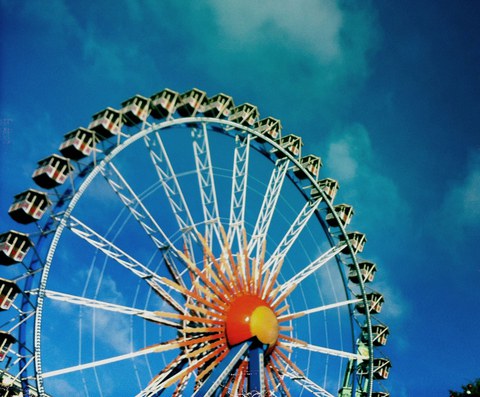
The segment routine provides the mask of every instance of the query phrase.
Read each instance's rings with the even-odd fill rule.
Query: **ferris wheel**
[[[58,152],[38,162],[32,178],[37,185],[16,195],[8,212],[20,229],[0,233],[0,317],[0,396],[256,396],[389,396],[381,381],[388,377],[391,363],[381,352],[390,330],[377,318],[385,298],[369,286],[378,267],[361,256],[366,240],[364,233],[346,230],[354,213],[351,205],[334,202],[339,186],[336,180],[320,177],[321,157],[302,154],[302,137],[283,133],[280,121],[272,117],[260,119],[257,107],[248,103],[235,106],[231,97],[220,93],[210,98],[196,88],[182,94],[166,89],[150,97],[136,95],[122,103],[119,111],[110,107],[96,114],[86,128],[80,127],[66,134]]]

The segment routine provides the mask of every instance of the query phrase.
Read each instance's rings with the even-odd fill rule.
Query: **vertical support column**
[[[235,366],[250,347],[252,342],[248,341],[240,345],[235,346],[231,348],[227,356],[219,363],[201,386],[192,397],[212,397],[218,390],[222,390],[222,383],[231,372]]]
[[[251,346],[249,350],[249,369],[248,386],[248,390],[251,395],[265,396],[265,370],[264,357],[266,346],[261,344],[256,340]]]

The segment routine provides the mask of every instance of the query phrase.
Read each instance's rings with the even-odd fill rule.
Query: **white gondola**
[[[203,113],[203,108],[207,101],[207,97],[205,92],[195,88],[180,95],[179,102],[176,110],[178,114],[184,117],[189,117],[194,116],[198,113]]]
[[[300,158],[300,162],[303,167],[309,174],[315,178],[317,178],[319,173],[320,169],[323,165],[320,157],[313,155],[308,155]],[[305,173],[298,167],[294,165],[293,171],[296,176],[301,179],[305,179],[306,177]]]
[[[385,358],[375,358],[373,361],[374,371],[373,373],[374,379],[379,380],[385,380],[388,378],[391,366],[391,361]]]
[[[348,264],[349,269],[348,276],[349,280],[356,284],[360,284],[360,276],[362,281],[364,283],[372,282],[374,278],[375,274],[377,270],[376,266],[373,262],[367,261],[362,261],[358,263],[360,271],[360,275],[359,276],[354,264]]]
[[[347,226],[350,223],[354,213],[353,206],[346,204],[339,204],[334,206],[334,210],[343,227]],[[329,212],[326,217],[326,220],[329,226],[334,227],[339,226],[336,218],[333,213]]]
[[[16,342],[16,338],[12,335],[4,331],[0,331],[0,362],[3,361],[9,350],[12,344]]]
[[[17,386],[9,385],[4,379],[0,377],[0,395],[4,397],[23,397],[21,386],[21,385]]]
[[[371,313],[376,314],[380,313],[383,305],[384,301],[383,295],[377,292],[373,291],[366,294],[367,301],[368,307],[368,311]],[[356,304],[356,309],[359,313],[366,314],[366,309],[363,301]],[[361,299],[361,294],[357,298]]]
[[[221,118],[225,118],[229,117],[234,106],[233,98],[232,97],[222,93],[219,93],[208,100],[208,101],[204,108],[203,114],[207,117]]]
[[[248,103],[244,103],[238,106],[233,109],[229,118],[230,121],[249,127],[253,126],[259,117],[259,113],[257,107]]]
[[[374,346],[384,346],[386,345],[389,333],[389,329],[386,325],[380,324],[374,324],[371,326],[372,332],[372,342]],[[362,328],[362,339],[367,341],[368,337],[368,331],[366,326]]]
[[[347,233],[347,237],[354,252],[357,253],[362,252],[365,244],[367,240],[365,234],[359,232],[357,231],[353,231],[355,232],[351,232]],[[342,235],[340,235],[340,241],[343,242],[347,239],[345,237],[342,233]],[[348,245],[347,248],[346,246],[342,252],[343,253],[348,254],[349,252]]]
[[[302,138],[293,134],[290,134],[280,138],[276,141],[279,145],[294,157],[300,157],[301,153],[301,148],[303,145]],[[277,157],[282,158],[286,155],[278,149],[274,148],[271,153],[276,153]]]
[[[372,392],[371,397],[389,397],[391,393],[385,392],[381,391],[383,392]]]
[[[335,180],[330,178],[326,178],[321,180],[317,181],[319,187],[324,193],[330,201],[333,201],[337,193],[339,188],[339,183]],[[311,197],[315,199],[320,197],[321,195],[319,191],[315,186],[311,190]]]
[[[3,311],[9,310],[21,290],[15,282],[6,279],[0,278],[0,310]]]
[[[176,110],[180,97],[179,93],[169,89],[165,89],[149,97],[151,98],[150,104],[151,110],[150,115],[157,119],[162,119],[171,116]]]
[[[140,95],[136,95],[131,98],[121,103],[122,107],[121,112],[123,116],[123,121],[125,125],[129,126],[133,126],[140,123],[145,121],[148,117],[150,112],[150,99]]]
[[[268,117],[254,123],[253,128],[263,136],[256,139],[261,142],[264,142],[264,139],[261,137],[266,137],[274,141],[280,138],[281,134],[282,126],[280,120],[276,119],[272,117]]]
[[[88,128],[96,132],[96,138],[101,141],[120,134],[122,126],[122,115],[119,111],[109,107],[97,113],[92,117],[93,121],[89,124]]]
[[[32,245],[31,241],[27,235],[16,231],[11,230],[7,232],[0,235],[0,264],[5,265],[9,265],[23,261],[25,256]]]
[[[70,173],[73,169],[68,159],[58,155],[54,154],[38,162],[38,167],[33,173],[32,177],[36,184],[44,188],[49,189],[60,185],[64,183]]]
[[[51,203],[46,193],[34,189],[30,189],[14,196],[14,201],[9,209],[9,216],[16,221],[22,224],[26,224],[40,220]]]
[[[338,397],[352,397],[352,388],[347,386],[341,388],[338,393]]]
[[[24,397],[26,394],[22,390],[22,385],[21,381],[18,376],[15,376],[1,369],[0,370],[0,397]],[[39,394],[36,388],[29,384],[28,389],[28,395],[32,397],[39,397]],[[43,397],[51,397],[49,394],[43,393],[42,394]]]
[[[96,142],[95,137],[95,132],[91,130],[81,127],[64,135],[64,140],[60,146],[59,150],[64,156],[73,160],[78,160],[85,157],[90,155],[95,146]]]

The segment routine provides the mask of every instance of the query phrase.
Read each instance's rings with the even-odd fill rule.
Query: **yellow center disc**
[[[264,344],[272,346],[276,343],[278,337],[279,329],[278,321],[273,311],[269,307],[265,306],[258,306],[253,312],[250,321],[250,330],[252,335],[257,337],[258,340]]]

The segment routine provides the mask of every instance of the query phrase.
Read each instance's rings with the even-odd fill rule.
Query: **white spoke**
[[[151,397],[156,396],[158,392],[162,391],[162,390],[171,386],[178,379],[175,379],[173,382],[170,376],[171,370],[162,374],[151,383],[143,390],[134,397]],[[175,374],[175,378],[182,379],[184,376],[188,376],[192,371],[188,366]]]
[[[178,250],[172,243],[155,219],[151,214],[113,163],[109,161],[108,165],[113,172],[108,172],[102,167],[100,171],[122,202],[130,211],[134,217],[154,243],[160,250],[165,250],[165,262],[172,275],[180,285],[184,286],[183,280],[178,269],[175,265],[173,258],[169,258],[171,255],[171,249],[178,258]]]
[[[202,203],[205,226],[205,235],[206,241],[210,244],[212,237],[212,231],[215,231],[218,241],[222,241],[218,227],[219,223],[219,216],[212,164],[206,124],[202,123],[202,130],[192,129],[194,156],[195,154],[195,163]]]
[[[286,321],[302,317],[306,315],[328,310],[362,302],[362,299],[354,299],[326,305],[317,307],[294,313],[287,314],[279,317],[278,318],[279,321]]]
[[[277,202],[280,196],[281,189],[287,172],[289,162],[287,158],[286,158],[279,161],[275,167],[272,173],[256,223],[253,233],[248,246],[248,252],[250,256],[256,248],[257,251],[255,256],[258,260],[260,254],[272,219]]]
[[[2,328],[8,324],[13,322],[14,323],[13,327],[8,330],[8,333],[11,333],[16,329],[29,320],[34,316],[35,312],[36,311],[30,311],[32,312],[27,312],[19,315],[13,318],[8,322],[4,324],[2,324]]]
[[[243,234],[245,214],[247,186],[248,178],[249,156],[251,135],[247,133],[247,137],[243,137],[238,134],[235,138],[234,164],[233,168],[231,197],[229,227],[227,235],[230,246],[231,248],[235,236],[237,239],[239,250],[243,250]]]
[[[163,187],[180,230],[182,232],[185,243],[189,249],[191,255],[193,255],[192,243],[192,239],[196,239],[195,231],[195,226],[190,211],[188,207],[176,175],[174,171],[160,135],[158,131],[155,133],[156,141],[151,143],[152,139],[147,134],[143,139],[149,151],[152,162],[155,167],[159,180]],[[154,145],[158,146],[158,153],[153,150]]]
[[[304,268],[298,273],[289,280],[280,286],[273,290],[270,296],[274,295],[278,295],[278,297],[281,297],[282,293],[286,291],[291,290],[297,286],[305,279],[309,276],[314,273],[339,253],[346,247],[346,242],[338,245],[331,248],[330,249]],[[272,283],[274,274],[272,273],[268,284]]]
[[[112,243],[97,233],[77,219],[71,215],[70,221],[66,226],[75,234],[83,239],[96,248],[100,250],[109,257],[130,271],[138,277],[145,280],[163,299],[178,311],[184,313],[184,308],[176,300],[158,284],[168,285],[160,277]]]
[[[271,273],[275,273],[278,266],[280,266],[283,260],[294,243],[318,207],[321,201],[321,199],[314,201],[308,201],[304,206],[277,247],[274,252],[265,264],[263,270],[264,274],[268,269],[271,268]]]
[[[283,345],[288,347],[304,349],[312,352],[316,352],[339,357],[356,360],[362,361],[368,359],[368,356],[363,356],[359,354],[342,351],[309,344],[305,343],[291,342],[282,342]]]
[[[168,247],[175,248],[164,232],[125,179],[111,161],[108,165],[112,172],[108,172],[106,167],[99,170],[125,206],[129,209],[132,214],[155,244],[160,250]],[[156,236],[160,235],[160,239]]]
[[[35,358],[35,356],[32,356],[25,364],[25,365],[22,370],[18,372],[16,376],[11,379],[10,383],[13,384],[17,383],[18,380],[21,379],[21,375],[22,375],[24,371],[26,371],[29,366],[31,365]],[[8,393],[8,389],[5,391]],[[18,361],[14,363],[17,364],[18,362]],[[8,396],[8,394],[6,395]]]
[[[41,375],[44,379],[69,373],[76,372],[91,368],[94,368],[112,363],[126,360],[137,357],[142,356],[153,353],[157,353],[177,348],[179,344],[170,342],[166,343],[157,345],[142,350],[121,355],[78,365],[57,370],[46,372]]]
[[[154,312],[119,305],[110,303],[63,293],[55,291],[46,290],[44,295],[50,299],[93,308],[129,315],[137,316],[147,320],[166,325],[178,328],[182,325],[168,320]]]
[[[147,387],[134,397],[140,397],[153,396],[160,392],[161,390],[165,389],[165,381],[169,379],[171,375],[178,372],[185,366],[187,360],[184,355],[180,355],[157,376]]]
[[[291,369],[287,373],[286,371],[285,375],[299,384],[305,389],[311,392],[314,396],[321,397],[335,397],[335,396],[305,376],[297,373]]]

